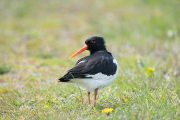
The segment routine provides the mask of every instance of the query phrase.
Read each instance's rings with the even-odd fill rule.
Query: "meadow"
[[[106,119],[115,120],[119,119],[126,120],[155,120],[159,119],[164,120],[180,120],[180,21],[180,0],[131,0],[133,1],[121,0],[112,1],[106,0],[88,0],[84,1],[80,0],[65,0],[67,1],[59,0],[1,0],[0,5],[0,120],[17,119],[58,119],[62,120],[71,119],[87,119],[85,120],[98,119],[102,120]],[[96,104],[96,108],[87,105],[87,95],[86,91],[81,90],[84,102],[82,106],[80,90],[74,84],[58,83],[58,79],[63,75],[82,57],[89,55],[87,51],[72,59],[68,59],[72,54],[84,46],[84,41],[91,36],[99,36],[104,37],[108,51],[112,53],[119,66],[119,72],[117,77],[113,83],[99,91]],[[109,115],[101,111],[106,108],[114,108]],[[149,67],[155,69],[150,71]],[[93,100],[93,93],[90,98]]]

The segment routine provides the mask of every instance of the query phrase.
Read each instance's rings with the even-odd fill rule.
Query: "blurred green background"
[[[55,119],[59,118],[64,119],[97,119],[95,118],[104,119],[180,119],[180,52],[180,16],[180,0],[121,0],[117,1],[101,0],[65,0],[0,0],[0,101],[1,105],[0,110],[0,119]],[[68,59],[72,54],[84,46],[84,41],[91,36],[99,36],[104,37],[108,49],[118,61],[119,67],[119,73],[117,78],[114,83],[100,91],[99,96],[98,104],[95,110],[86,104],[82,107],[80,95],[78,88],[71,84],[66,84],[58,83],[58,78],[65,74],[67,70],[71,68],[79,58],[89,54],[87,51],[70,60]],[[145,71],[139,68],[137,61],[140,58],[146,67],[151,67],[156,68],[152,76],[148,77]],[[107,116],[100,111],[107,107],[111,107],[115,110],[111,115]],[[86,103],[86,92],[83,91],[83,97]]]

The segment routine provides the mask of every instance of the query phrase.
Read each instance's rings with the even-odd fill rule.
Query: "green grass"
[[[146,1],[142,0],[132,1],[123,0],[119,1],[110,1],[106,0],[100,1],[91,0],[85,1],[78,0],[74,1],[66,0],[68,1],[56,0],[51,1],[35,0],[3,0],[0,5],[0,105],[0,119],[4,120],[9,119],[114,119],[136,119],[140,120],[149,119],[173,119],[177,120],[180,119],[180,42],[180,21],[179,17],[180,9],[180,4],[179,0],[154,0]],[[76,51],[83,47],[86,39],[94,35],[101,36],[105,38],[108,50],[112,52],[118,63],[119,67],[119,73],[115,81],[110,85],[99,91],[96,108],[87,105],[87,98],[86,91],[82,91],[84,106],[81,102],[81,95],[79,89],[74,84],[58,83],[58,78],[65,74],[67,70],[74,66],[75,62],[80,58],[90,53],[85,52],[70,60],[68,58]],[[141,69],[136,61],[140,58],[147,68],[150,67],[156,68],[152,75],[145,69]],[[107,115],[101,111],[105,108],[114,108],[113,112]],[[93,93],[90,98],[93,100]]]
[[[0,75],[10,72],[11,68],[10,66],[4,64],[0,64]]]

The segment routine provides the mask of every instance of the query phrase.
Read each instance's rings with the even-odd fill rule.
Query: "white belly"
[[[89,92],[93,92],[96,88],[100,89],[112,83],[116,77],[118,73],[118,66],[116,71],[117,72],[113,75],[108,76],[101,73],[100,73],[93,75],[88,75],[85,77],[91,77],[93,78],[81,79],[72,79],[71,81],[72,83],[76,83],[80,88]],[[115,62],[117,66],[117,63],[115,59],[114,60],[114,64]]]

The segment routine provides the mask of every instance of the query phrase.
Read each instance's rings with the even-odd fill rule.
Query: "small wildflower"
[[[174,30],[168,30],[167,33],[168,37],[171,38],[172,38],[174,34],[173,31]]]
[[[150,67],[148,67],[148,70],[152,72],[154,71],[154,68]]]
[[[120,98],[123,100],[123,104],[128,103],[130,101],[125,97]]]
[[[114,110],[111,108],[105,108],[107,109],[103,109],[102,112],[108,114],[112,112]]]
[[[147,67],[144,67],[144,71],[147,76],[149,77],[153,77],[154,73],[154,68],[150,67],[146,68]]]
[[[128,96],[126,97],[120,97],[121,101],[122,99],[122,104],[129,104],[129,102],[134,98],[132,98]]]

